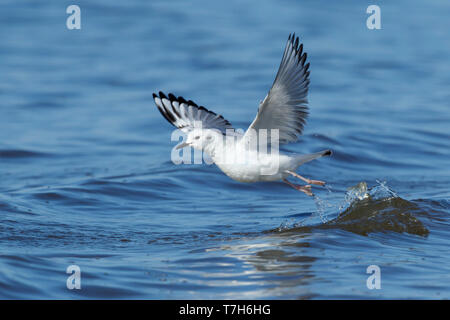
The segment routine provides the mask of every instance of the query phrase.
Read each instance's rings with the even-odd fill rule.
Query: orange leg
[[[306,183],[315,185],[324,186],[326,183],[324,181],[314,180],[309,179],[302,176],[294,172],[287,170],[286,171],[286,172],[306,182]]]
[[[313,196],[313,194],[311,190],[311,186],[309,185],[307,185],[303,186],[294,184],[290,182],[286,179],[283,179],[283,181],[295,189],[299,191],[303,192],[309,196]]]

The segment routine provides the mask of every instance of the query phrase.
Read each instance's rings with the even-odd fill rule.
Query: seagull
[[[180,96],[177,97],[171,93],[166,95],[162,92],[153,95],[154,102],[162,115],[168,122],[186,134],[186,139],[174,149],[189,147],[205,152],[227,177],[240,182],[283,181],[293,188],[308,195],[313,196],[311,185],[324,186],[326,182],[305,178],[296,172],[299,166],[305,163],[324,156],[331,156],[331,150],[326,150],[310,154],[301,154],[276,152],[278,145],[297,141],[303,131],[309,109],[307,97],[310,80],[310,62],[306,63],[307,55],[295,34],[289,36],[279,68],[271,88],[265,98],[260,104],[255,118],[245,133],[234,129],[230,122],[222,116]],[[289,181],[287,177],[292,177],[302,180],[307,185],[298,185]],[[266,148],[262,147],[264,140]],[[272,150],[269,154],[268,147]]]

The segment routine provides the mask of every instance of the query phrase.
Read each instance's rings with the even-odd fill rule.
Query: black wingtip
[[[298,57],[298,62],[300,62],[304,63],[306,59],[306,56],[303,55],[305,54],[303,51],[303,43],[300,42],[300,38],[293,33],[291,33],[290,35],[289,33],[288,42],[290,43],[292,47],[295,52],[296,57]]]
[[[159,97],[162,99],[163,98],[167,99],[166,95],[161,91],[159,91]]]
[[[152,95],[154,99],[157,97],[158,97],[154,92]]]
[[[331,156],[332,155],[332,151],[330,150],[326,150],[325,152],[324,150],[323,156]]]
[[[308,62],[305,66],[305,71],[308,71],[310,67],[310,62]]]
[[[170,101],[172,102],[177,100],[177,99],[174,94],[170,93],[168,95]]]
[[[198,105],[194,102],[192,100],[188,100],[187,103],[187,104],[191,105],[195,107],[198,107]]]

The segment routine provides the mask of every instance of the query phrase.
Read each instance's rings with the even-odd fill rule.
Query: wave
[[[308,218],[291,226],[284,224],[274,231],[282,232],[289,231],[313,231],[310,229],[340,229],[365,236],[377,232],[386,232],[406,233],[425,237],[429,235],[429,230],[419,218],[424,218],[428,217],[427,212],[419,205],[414,202],[403,199],[398,195],[384,183],[380,182],[370,189],[364,181],[348,189],[343,202],[338,204],[333,204],[316,196],[315,198],[317,209],[316,215],[318,215],[322,223],[314,225],[306,225]],[[330,209],[337,209],[338,215],[334,218],[328,221],[326,218],[332,214],[325,212]]]
[[[39,152],[30,151],[26,150],[14,149],[0,149],[0,159],[6,159],[25,158],[29,158],[36,157],[45,156],[46,154]]]

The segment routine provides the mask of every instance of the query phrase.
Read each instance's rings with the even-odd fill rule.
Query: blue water
[[[443,1],[380,1],[382,30],[371,30],[366,28],[366,7],[373,3],[357,1],[191,1],[75,1],[81,8],[81,30],[66,29],[67,1],[3,0],[0,11],[0,298],[72,298],[203,299],[242,298],[295,299],[450,298],[450,89],[450,3]],[[331,148],[335,154],[300,167],[304,176],[327,181],[329,188],[316,188],[312,199],[282,183],[243,184],[232,181],[212,165],[174,165],[169,157],[176,142],[169,140],[173,129],[160,115],[152,101],[152,93],[160,90],[181,95],[224,115],[236,128],[246,128],[255,115],[258,102],[264,98],[274,78],[288,35],[293,31],[301,37],[311,63],[310,118],[300,142],[285,146],[291,152],[306,153]],[[68,290],[66,267],[77,264],[81,270],[81,289]],[[381,267],[381,289],[369,290],[366,285],[368,265]]]

